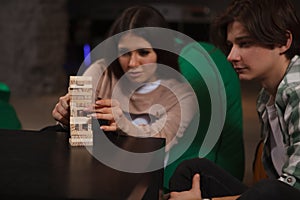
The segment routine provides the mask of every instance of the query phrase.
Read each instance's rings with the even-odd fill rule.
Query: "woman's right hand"
[[[69,126],[70,108],[70,95],[68,94],[65,95],[59,98],[59,100],[52,112],[52,116],[53,116],[55,120],[66,126]]]

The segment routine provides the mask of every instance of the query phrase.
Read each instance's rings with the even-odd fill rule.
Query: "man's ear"
[[[286,35],[287,41],[286,39],[286,44],[283,45],[279,48],[281,49],[280,54],[284,54],[291,46],[293,38],[292,33],[289,31],[287,31]]]

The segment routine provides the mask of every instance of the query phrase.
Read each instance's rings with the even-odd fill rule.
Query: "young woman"
[[[190,190],[183,192],[171,192],[171,199],[201,199],[201,196],[212,198],[216,197],[230,199],[299,199],[300,195],[300,100],[300,28],[300,21],[293,6],[289,0],[233,0],[225,13],[218,17],[212,25],[211,37],[213,42],[227,54],[227,59],[232,63],[233,67],[241,80],[254,80],[259,82],[262,88],[257,101],[257,110],[261,124],[261,135],[264,142],[263,155],[262,159],[268,178],[248,189],[241,183],[237,181],[205,160],[195,159],[182,164],[178,169],[170,183],[173,187],[173,191],[179,191]]]
[[[95,62],[87,69],[84,75],[92,76],[93,80],[97,80],[95,84],[96,90],[96,100],[93,109],[89,110],[95,118],[99,119],[108,120],[109,123],[100,127],[103,131],[115,131],[122,134],[140,137],[157,137],[166,138],[166,152],[177,142],[177,138],[182,136],[197,111],[198,106],[196,97],[191,87],[181,79],[178,64],[178,56],[175,54],[166,50],[155,48],[161,43],[165,43],[167,46],[174,45],[174,39],[170,36],[159,35],[146,29],[152,27],[167,28],[167,23],[161,14],[156,10],[151,7],[145,6],[135,6],[126,9],[114,23],[108,33],[108,38],[111,38],[108,46],[102,51],[108,51],[106,57]],[[70,96],[67,94],[60,98],[52,113],[53,117],[63,125],[69,126],[69,106]],[[117,58],[111,62],[109,60],[113,55]]]

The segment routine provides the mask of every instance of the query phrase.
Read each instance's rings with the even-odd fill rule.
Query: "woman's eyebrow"
[[[147,47],[136,47],[133,49],[132,50],[126,47],[119,46],[118,49],[120,51],[125,51],[140,50],[149,50],[153,48]]]

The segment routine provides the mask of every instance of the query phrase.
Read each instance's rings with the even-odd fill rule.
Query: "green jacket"
[[[164,185],[165,189],[168,189],[168,183],[170,178],[178,165],[184,160],[192,158],[199,157],[199,151],[205,138],[210,126],[222,125],[220,121],[212,121],[212,101],[209,89],[212,85],[207,85],[207,81],[205,79],[214,84],[218,81],[213,77],[207,77],[203,78],[198,69],[186,60],[183,58],[187,56],[197,62],[201,62],[200,67],[206,67],[210,70],[215,70],[210,68],[208,64],[202,64],[205,63],[214,61],[216,67],[223,82],[225,91],[224,95],[215,98],[225,99],[224,109],[225,113],[213,113],[217,115],[224,115],[225,120],[220,133],[215,133],[220,136],[215,139],[216,142],[212,149],[204,156],[226,170],[240,180],[243,180],[244,170],[244,154],[243,131],[243,123],[242,106],[240,86],[240,82],[235,72],[223,53],[210,44],[202,42],[200,43],[190,44],[183,48],[179,57],[179,61],[180,69],[183,75],[189,82],[197,95],[200,113],[200,121],[196,136],[188,149],[174,162],[168,164],[165,169]],[[181,152],[172,149],[169,156],[171,157]],[[200,53],[202,50],[201,45],[207,52],[208,58],[206,58],[204,54]],[[184,141],[190,130],[188,128],[181,140]],[[202,63],[203,59],[207,61],[203,62]]]
[[[10,91],[9,87],[5,84],[0,82],[0,129],[21,129],[21,124],[16,112],[12,105],[9,103],[10,95]]]

